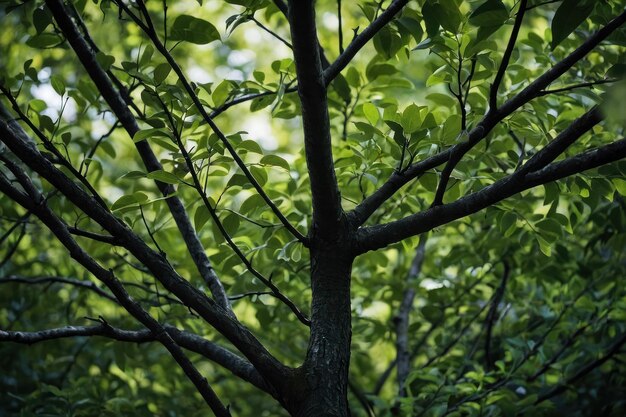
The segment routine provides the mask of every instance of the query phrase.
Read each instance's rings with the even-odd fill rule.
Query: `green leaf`
[[[144,203],[148,201],[148,196],[141,192],[137,192],[132,194],[123,196],[116,200],[111,207],[111,210],[115,211],[125,207],[138,205]]]
[[[547,219],[542,220],[534,225],[543,232],[549,234],[554,236],[552,237],[561,237],[563,233],[562,225],[556,220],[549,218],[545,218]]]
[[[137,131],[133,137],[133,141],[136,143],[144,140],[156,137],[169,137],[168,133],[164,129],[160,128],[152,128],[148,129]]]
[[[139,66],[144,67],[142,66],[147,66],[150,62],[154,53],[154,48],[152,45],[148,44],[145,48],[143,52],[139,61]]]
[[[26,44],[31,47],[40,49],[44,49],[59,45],[63,40],[57,34],[51,33],[46,33],[44,32],[31,37],[26,41]]]
[[[70,132],[64,132],[61,136],[61,138],[64,144],[67,145],[71,142],[71,139],[72,137]]]
[[[42,384],[42,391],[51,393],[52,394],[57,397],[63,397],[67,394],[65,392],[55,386],[46,384]]]
[[[399,36],[387,26],[385,26],[374,36],[373,41],[375,48],[379,54],[387,59],[393,58],[402,46],[402,42]]]
[[[261,84],[263,84],[265,80],[265,73],[257,70],[258,71],[253,71],[253,76],[256,81]]]
[[[401,120],[401,124],[405,132],[409,134],[416,132],[421,126],[420,111],[419,107],[415,104],[411,104],[403,112]]]
[[[236,234],[240,224],[240,216],[235,213],[231,213],[226,216],[222,222],[222,224],[227,233],[231,237]]]
[[[250,110],[251,112],[255,112],[267,107],[268,106],[272,104],[276,98],[276,95],[272,94],[271,95],[267,95],[259,97],[256,98],[251,101]]]
[[[64,95],[66,91],[66,87],[63,78],[57,75],[52,75],[51,79],[50,81],[52,86],[56,93],[62,96]]]
[[[213,91],[212,96],[211,96],[215,106],[218,107],[224,104],[230,95],[231,91],[233,88],[232,82],[228,80],[223,80]]]
[[[47,107],[46,102],[42,100],[38,99],[33,99],[35,100],[30,100],[29,105],[30,108],[35,111],[35,112],[40,113],[46,109]]]
[[[502,233],[506,233],[512,226],[516,224],[517,220],[517,215],[512,212],[508,211],[506,212],[505,212],[500,221],[500,230]]]
[[[369,66],[366,71],[366,75],[368,80],[372,81],[379,77],[387,75],[392,75],[398,72],[396,66],[386,63],[376,64]]]
[[[194,214],[194,226],[196,231],[200,231],[202,228],[211,217],[210,212],[204,204],[201,204],[196,210]]]
[[[402,17],[398,19],[397,18],[396,22],[400,27],[410,33],[414,40],[419,43],[423,37],[424,31],[419,21],[409,17]]]
[[[115,61],[115,59],[113,56],[105,54],[99,51],[96,55],[96,60],[100,66],[101,66],[104,71],[108,71]]]
[[[170,32],[171,39],[176,40],[181,40],[200,45],[209,43],[216,40],[220,40],[220,35],[216,28],[211,23],[206,20],[187,15],[180,15],[175,19]]]
[[[50,13],[47,8],[44,7],[40,8],[36,8],[33,12],[33,24],[38,34],[42,33],[52,22],[52,17]]]
[[[275,155],[265,155],[262,159],[261,157],[260,163],[264,165],[268,165],[280,167],[286,170],[286,171],[290,171],[290,167],[288,162],[286,160],[279,156]]]
[[[266,169],[258,166],[250,166],[250,171],[257,182],[262,186],[266,183],[268,179],[268,175]],[[249,182],[246,177],[245,181],[246,180],[245,184],[249,184]]]
[[[366,118],[369,122],[370,124],[375,125],[376,125],[380,117],[378,110],[376,106],[370,102],[367,102],[363,104],[363,112]]]
[[[130,180],[142,178],[146,178],[146,173],[141,171],[134,170],[127,173],[121,176],[120,179],[128,179]]]
[[[171,184],[177,184],[180,182],[177,176],[171,173],[161,170],[158,170],[147,173],[147,178],[159,181],[164,183]]]
[[[357,88],[361,86],[361,76],[358,70],[352,66],[348,68],[348,69],[345,77],[349,85],[353,87],[353,88]]]
[[[253,194],[253,195],[249,197],[241,204],[240,208],[240,212],[245,215],[250,214],[254,210],[259,207],[263,207],[265,204],[265,202],[261,196],[257,194]]]
[[[470,15],[469,22],[476,26],[500,26],[508,19],[509,15],[508,10],[501,0],[487,0],[482,4]]]
[[[338,76],[333,80],[332,85],[334,89],[344,101],[349,102],[351,99],[350,87],[346,79],[342,74],[338,74]]]
[[[153,77],[155,84],[158,85],[162,83],[167,77],[171,71],[171,66],[167,63],[162,63],[157,66],[154,70]]]
[[[438,30],[440,26],[438,19],[436,15],[435,6],[435,2],[429,0],[422,6],[422,13],[428,36],[431,38],[438,35]]]
[[[616,178],[612,180],[613,184],[620,195],[621,194],[622,196],[626,196],[626,180]]]
[[[589,17],[595,6],[595,0],[564,0],[557,10],[552,21],[551,27],[552,33],[552,41],[551,46],[553,50],[564,40],[583,22]]]
[[[256,141],[252,140],[243,140],[238,146],[237,144],[237,149],[242,149],[244,150],[262,155],[263,151],[261,147]]]
[[[438,33],[438,27],[440,26],[453,33],[457,33],[460,24],[462,19],[462,16],[456,3],[454,0],[431,0],[427,0],[422,9],[422,13],[426,24],[428,34],[430,38]]]
[[[421,311],[425,319],[432,323],[435,323],[439,321],[443,316],[443,310],[440,308],[435,306],[429,305],[427,305],[423,307]]]

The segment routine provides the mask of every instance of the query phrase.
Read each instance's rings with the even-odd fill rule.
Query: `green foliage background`
[[[421,278],[406,284],[417,237],[356,259],[352,285],[353,327],[350,398],[353,415],[367,415],[354,392],[364,392],[378,416],[390,415],[394,404],[401,415],[617,415],[626,413],[624,348],[587,374],[572,380],[586,365],[604,356],[626,333],[626,215],[626,161],[520,194],[429,234]],[[202,123],[174,73],[132,21],[121,19],[112,1],[73,1],[100,50],[99,62],[122,80],[146,117],[135,140],[149,138],[165,171],[146,175],[131,141],[111,113],[39,1],[6,2],[0,14],[0,79],[15,94],[20,107],[87,176],[119,216],[149,242],[151,234],[174,267],[195,286],[203,285],[152,178],[176,184],[230,296],[265,290],[227,246],[192,188],[171,130],[155,94],[170,107],[188,151],[201,168],[201,177],[226,229],[259,270],[306,312],[310,301],[308,252],[279,223],[246,181],[209,127]],[[467,88],[467,127],[471,127],[486,113],[490,84],[498,67],[514,19],[512,1],[411,1],[400,17],[376,36],[330,86],[329,98],[336,172],[347,210],[372,192],[394,171],[463,139],[462,118],[454,92]],[[241,96],[265,92],[269,94],[231,108],[215,118],[263,188],[302,233],[306,233],[311,210],[297,95],[288,91],[295,85],[295,70],[289,48],[262,29],[261,24],[288,40],[287,21],[271,1],[168,2],[166,21],[162,2],[148,1],[149,10],[204,104],[213,111]],[[199,395],[160,345],[135,345],[95,338],[52,341],[28,347],[0,343],[0,415],[123,415],[196,416],[208,412]],[[520,158],[529,156],[591,107],[602,102],[609,118],[566,151],[569,156],[624,135],[624,80],[537,97],[494,129],[485,143],[474,148],[454,170],[446,202],[477,190],[514,171]],[[528,12],[499,99],[513,96],[623,9],[622,1],[529,2],[537,7]],[[68,325],[86,325],[100,317],[121,328],[136,328],[136,323],[114,304],[92,292],[66,285],[28,285],[11,283],[0,286],[0,327],[5,330],[34,330]],[[92,280],[39,222],[2,195],[0,200],[1,276],[58,276]],[[137,285],[128,289],[161,321],[194,331],[222,344],[228,343],[185,308],[164,298],[163,290],[123,249],[81,238],[80,245],[124,280]],[[252,295],[233,301],[237,315],[279,359],[295,367],[305,355],[309,332],[284,305],[268,295]],[[415,353],[407,397],[397,404],[393,376],[374,394],[378,380],[395,357],[393,318],[408,284],[418,292],[409,332]],[[236,416],[283,415],[278,403],[210,362],[191,356]],[[573,67],[551,89],[623,76],[626,33],[623,29]],[[413,182],[369,220],[369,224],[384,223],[427,208],[434,196],[439,174],[432,170]],[[388,4],[357,1],[342,4],[344,46]],[[330,62],[338,55],[337,2],[319,0],[317,4],[319,39]],[[510,269],[492,336],[494,367],[487,366],[484,352],[486,317],[506,264]],[[70,224],[98,232],[97,226],[60,195],[51,195],[48,204]],[[570,381],[563,393],[535,405],[539,397]],[[552,364],[538,378],[532,376],[551,360]],[[509,130],[525,145],[523,154]]]

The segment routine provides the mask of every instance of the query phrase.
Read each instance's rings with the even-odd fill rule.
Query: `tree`
[[[3,288],[0,340],[34,347],[2,343],[2,406],[9,412],[80,415],[111,414],[205,415],[202,399],[216,416],[245,415],[342,416],[353,415],[488,415],[547,414],[555,407],[583,415],[619,415],[626,407],[623,397],[626,291],[617,278],[626,272],[624,206],[626,141],[623,137],[625,10],[619,0],[510,1],[398,0],[377,2],[228,0],[224,2],[49,1],[9,1],[3,16],[1,83],[0,170]]]

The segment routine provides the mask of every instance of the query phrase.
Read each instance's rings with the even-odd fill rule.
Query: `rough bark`
[[[293,402],[289,406],[290,414],[299,417],[321,416],[328,417],[345,417],[349,415],[347,395],[348,387],[348,371],[350,359],[351,325],[350,284],[351,269],[354,256],[348,232],[340,234],[341,238],[334,242],[319,241],[311,249],[311,278],[312,298],[311,335],[306,359],[303,365],[297,370],[298,376],[292,395]]]
[[[304,382],[308,392],[307,397],[295,415],[300,416],[333,416],[342,417],[348,415],[347,395],[348,383],[348,370],[350,358],[351,324],[350,299],[350,272],[352,261],[350,257],[343,254],[326,251],[320,251],[313,259],[312,286],[314,295],[312,304],[313,320],[309,349],[304,367]]]

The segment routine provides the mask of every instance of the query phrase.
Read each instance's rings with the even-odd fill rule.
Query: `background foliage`
[[[352,304],[351,410],[353,415],[553,415],[624,415],[626,292],[621,280],[626,271],[625,162],[621,162],[524,192],[464,219],[438,228],[428,235],[420,276],[407,278],[419,237],[358,257],[353,267]],[[135,142],[149,138],[165,170],[146,174],[133,146],[58,31],[48,10],[39,1],[5,2],[0,23],[0,73],[3,89],[13,93],[15,104],[3,97],[5,108],[17,106],[94,185],[113,210],[158,250],[194,285],[204,288],[153,179],[176,185],[241,320],[285,363],[296,367],[307,351],[308,329],[259,281],[232,251],[191,186],[184,158],[174,140],[181,137],[191,158],[199,167],[200,179],[228,234],[257,268],[307,313],[310,300],[308,251],[283,227],[243,176],[210,127],[202,123],[180,81],[139,28],[110,1],[71,2],[99,48],[98,61],[127,87],[143,117]],[[329,92],[335,167],[346,211],[372,192],[394,171],[456,143],[488,110],[489,88],[501,60],[517,8],[515,1],[410,1],[399,18],[388,24],[332,83]],[[305,164],[295,74],[286,19],[273,2],[265,0],[232,0],[224,2],[146,2],[158,32],[191,81],[198,95],[263,188],[300,233],[306,234],[311,211],[308,176]],[[207,413],[199,395],[160,345],[116,342],[100,338],[76,338],[31,345],[0,344],[0,412],[18,415],[137,415],[190,416]],[[455,168],[445,200],[450,201],[500,179],[594,105],[602,104],[608,118],[566,151],[569,156],[624,135],[624,82],[626,33],[623,28],[577,64],[546,91],[496,127],[485,142],[475,147]],[[137,325],[119,306],[88,289],[51,282],[30,285],[14,282],[16,277],[66,277],[88,282],[94,279],[72,259],[42,224],[3,195],[0,201],[0,327],[4,330],[32,330],[105,321],[126,329]],[[498,98],[502,102],[561,60],[593,32],[624,10],[622,1],[531,1]],[[159,320],[228,344],[186,308],[167,298],[159,284],[122,248],[80,237],[81,246],[132,286],[128,290]],[[331,63],[355,35],[386,8],[388,2],[343,2],[341,41],[338,32],[337,1],[319,1],[316,7],[320,42]],[[199,356],[191,357],[236,415],[280,415],[285,412],[271,398]],[[384,223],[427,208],[434,198],[440,172],[433,169],[420,177],[373,215],[368,224]],[[399,398],[394,378],[394,318],[409,287],[417,293],[408,328],[413,356],[406,398]],[[47,201],[70,225],[97,232],[99,227],[58,193]],[[261,93],[257,98],[236,105],[238,98]],[[39,185],[46,192],[51,186],[42,180]]]

